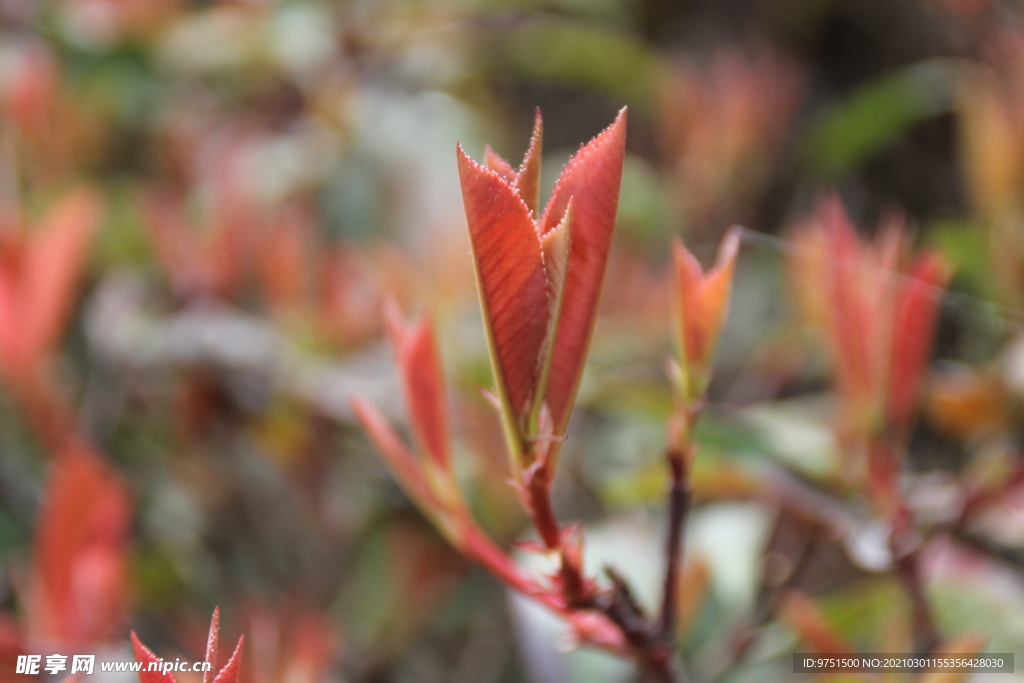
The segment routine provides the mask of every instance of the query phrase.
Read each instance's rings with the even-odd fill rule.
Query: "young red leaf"
[[[163,661],[142,644],[133,630],[130,635],[135,658],[136,661],[143,664],[142,668],[139,673],[139,683],[176,683],[174,677],[159,670],[153,671],[148,670],[150,665],[161,666]]]
[[[528,208],[516,190],[496,172],[479,165],[467,156],[460,146],[458,152],[460,179],[490,346],[494,357],[499,393],[521,437],[522,421],[528,413],[536,390],[538,363],[548,324],[547,285],[540,241]]]
[[[557,331],[546,395],[556,426],[556,433],[563,433],[574,401],[595,321],[598,301],[604,278],[618,203],[625,149],[626,113],[624,108],[613,124],[588,143],[571,159],[559,178],[540,222],[542,236],[554,229],[562,219],[571,200],[573,204],[572,239],[561,317]]]
[[[496,153],[490,145],[486,145],[484,153],[484,165],[497,173],[507,182],[511,184],[515,183],[518,177],[518,173],[509,162]]]
[[[213,668],[217,661],[219,634],[219,607],[215,607],[211,620],[207,641],[204,661],[210,663],[210,671],[204,672],[203,679],[203,683],[211,683],[214,676]]]
[[[240,637],[235,649],[226,665],[220,671],[213,680],[212,683],[238,683],[239,676],[241,665],[241,661],[244,642],[244,636]]]
[[[556,322],[560,317],[560,311],[568,270],[571,251],[572,225],[572,206],[570,202],[561,223],[541,238],[548,288],[549,319]]]
[[[540,184],[541,154],[543,127],[541,112],[538,108],[535,114],[534,126],[528,149],[521,164],[518,169],[514,169],[511,164],[495,152],[489,145],[485,145],[484,160],[484,166],[494,171],[519,193],[519,195],[530,211],[532,217],[538,213]]]
[[[219,632],[219,608],[215,608],[211,621],[204,662],[210,664],[209,671],[204,672],[203,683],[238,683],[240,671],[244,637],[240,637],[235,649],[225,666],[215,674]],[[177,683],[173,676],[160,670],[148,671],[150,665],[162,669],[163,660],[158,657],[144,645],[140,641],[134,631],[131,631],[131,640],[136,661],[144,664],[138,676],[140,683]]]
[[[560,224],[541,238],[548,289],[548,309],[549,313],[548,326],[539,371],[538,389],[531,414],[530,433],[534,438],[540,435],[539,420],[542,408],[546,405],[544,401],[547,391],[556,336],[563,306],[571,249],[572,223],[572,206],[571,201]],[[546,412],[550,419],[550,406]]]
[[[529,146],[522,163],[516,173],[515,186],[533,216],[537,215],[539,208],[540,178],[542,147],[543,125],[541,114],[539,108],[535,114],[534,126]]]
[[[419,444],[442,470],[448,470],[450,457],[449,423],[440,358],[429,317],[425,315],[407,328],[401,315],[394,306],[388,306],[386,315],[407,404],[411,414],[412,426]]]

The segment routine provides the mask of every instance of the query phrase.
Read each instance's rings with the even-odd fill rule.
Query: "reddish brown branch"
[[[527,491],[528,501],[533,524],[545,545],[550,550],[559,550],[562,541],[560,528],[555,515],[551,499],[549,484],[537,473],[528,470],[524,477],[524,481]]]
[[[660,636],[667,644],[674,644],[676,636],[676,620],[678,609],[678,597],[679,577],[683,561],[683,539],[687,514],[691,498],[687,462],[681,453],[673,452],[668,455],[671,477],[668,505],[669,522],[666,543],[666,566],[663,589],[663,598],[660,617]]]
[[[566,608],[602,613],[621,633],[622,639],[641,668],[655,683],[676,683],[685,680],[675,654],[674,641],[675,607],[683,529],[690,496],[683,455],[676,452],[673,459],[673,485],[670,494],[670,534],[667,542],[669,554],[666,582],[666,604],[670,604],[658,621],[651,620],[644,613],[626,581],[611,568],[605,568],[612,585],[608,591],[599,591],[593,581],[587,579],[583,571],[580,547],[559,525],[552,506],[550,482],[538,469],[527,469],[523,478],[525,496],[529,505],[532,521],[546,548],[560,553],[557,584]]]

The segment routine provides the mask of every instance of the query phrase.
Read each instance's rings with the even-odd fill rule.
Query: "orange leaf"
[[[528,413],[536,390],[538,365],[548,323],[547,286],[540,241],[528,208],[516,190],[496,172],[479,165],[469,158],[459,146],[458,151],[460,179],[479,285],[489,343],[494,357],[499,394],[514,420],[521,422]]]
[[[734,270],[740,242],[740,234],[738,228],[729,231],[720,246],[715,266],[705,274],[697,260],[677,238],[674,245],[674,260],[678,291],[679,319],[681,326],[679,334],[685,372],[691,383],[687,390],[698,394],[702,392],[717,340],[728,310]]]
[[[540,222],[542,236],[554,229],[563,218],[571,200],[573,204],[571,249],[561,317],[556,337],[546,397],[554,419],[556,433],[563,434],[576,394],[596,317],[598,302],[604,278],[618,203],[625,148],[626,112],[623,108],[613,124],[588,143],[572,157],[556,183],[553,193]]]

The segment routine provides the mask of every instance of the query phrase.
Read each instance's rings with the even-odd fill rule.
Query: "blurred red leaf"
[[[312,251],[311,228],[311,217],[295,206],[288,206],[281,210],[272,221],[257,253],[259,273],[264,294],[272,306],[279,311],[301,309],[306,303],[306,297],[309,293],[311,281],[310,265],[315,265],[318,260]]]
[[[917,257],[907,270],[907,279],[902,283],[896,296],[892,342],[888,397],[889,421],[900,425],[909,419],[916,403],[934,339],[938,306],[948,274],[943,258],[937,252],[925,252]]]
[[[129,597],[127,548],[131,509],[128,491],[120,477],[96,454],[77,446],[59,454],[52,466],[45,494],[45,501],[36,533],[32,577],[27,598],[28,633],[32,641],[76,645],[102,642],[116,635],[117,628],[125,616]]]
[[[933,344],[938,307],[949,272],[942,258],[935,252],[923,252],[905,265],[906,239],[902,218],[885,222],[874,241],[861,240],[837,197],[829,197],[820,204],[816,222],[804,228],[796,237],[800,254],[793,264],[802,288],[825,293],[821,296],[805,296],[805,303],[814,322],[820,325],[832,356],[837,386],[844,403],[846,427],[856,433],[868,433],[883,425],[904,430],[915,408],[921,382]]]
[[[91,190],[80,189],[65,196],[54,205],[31,231],[4,235],[0,250],[0,350],[3,366],[10,378],[30,373],[57,343],[67,319],[86,260],[91,240],[101,216],[101,203]]]
[[[429,317],[425,315],[407,328],[396,306],[388,306],[388,326],[402,380],[403,387],[415,434],[420,444],[443,472],[449,468],[450,448],[449,423],[440,358]]]
[[[262,607],[252,610],[249,619],[250,664],[241,680],[253,683],[321,683],[332,664],[339,645],[339,637],[328,616],[322,613],[286,603],[283,609],[272,610]]]

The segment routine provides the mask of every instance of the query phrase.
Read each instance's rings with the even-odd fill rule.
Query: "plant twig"
[[[604,569],[612,583],[612,588],[597,605],[606,616],[621,629],[626,640],[632,648],[639,663],[651,680],[657,683],[684,683],[687,679],[679,661],[675,656],[673,644],[665,641],[660,634],[660,629],[648,620],[625,579],[609,566]]]
[[[659,622],[660,636],[667,644],[674,644],[676,635],[676,620],[678,609],[678,596],[679,576],[683,562],[683,539],[686,519],[691,499],[691,491],[689,481],[688,465],[682,453],[675,452],[668,455],[671,478],[668,505],[669,522],[666,543],[666,567],[663,590],[663,598]]]

